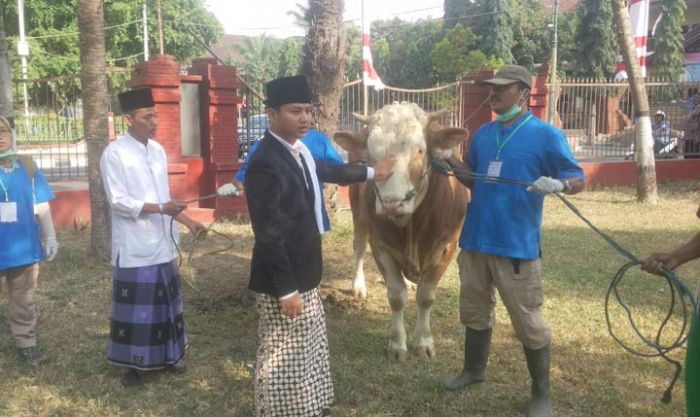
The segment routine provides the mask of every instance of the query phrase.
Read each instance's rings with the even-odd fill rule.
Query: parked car
[[[239,158],[245,158],[249,147],[254,141],[262,137],[265,131],[269,126],[269,122],[266,114],[256,114],[246,118],[240,118],[238,122],[238,134]]]

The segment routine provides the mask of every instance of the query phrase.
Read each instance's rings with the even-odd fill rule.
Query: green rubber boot
[[[524,350],[530,375],[532,379],[531,400],[529,404],[528,413],[528,417],[548,417],[551,415],[550,394],[550,346],[535,350],[524,347]]]
[[[485,370],[488,358],[490,345],[491,341],[492,329],[481,330],[481,331],[466,328],[465,336],[464,357],[464,367],[462,372],[456,377],[443,380],[441,385],[446,389],[452,391],[463,389],[473,384],[485,381]]]

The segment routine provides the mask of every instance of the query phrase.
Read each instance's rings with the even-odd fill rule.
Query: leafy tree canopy
[[[499,67],[503,61],[487,57],[484,53],[476,48],[479,42],[480,38],[469,29],[458,24],[446,32],[445,37],[433,47],[430,56],[432,62],[441,81],[448,82],[454,82],[459,76],[468,74],[485,69],[494,69]]]
[[[685,14],[687,6],[685,0],[665,0],[660,3],[662,17],[655,35],[655,40],[652,71],[655,75],[674,80],[678,78],[683,72],[684,46],[684,39],[682,27],[685,20]]]
[[[430,52],[435,44],[441,40],[444,35],[441,22],[431,19],[425,19],[414,22],[408,22],[398,19],[382,20],[373,22],[371,30],[374,65],[385,84],[411,88],[420,88],[433,86],[439,80],[431,59]]]
[[[34,78],[71,75],[80,73],[79,41],[77,23],[77,0],[27,0],[25,4],[25,31],[30,46],[29,67],[29,77]],[[205,52],[193,34],[208,44],[215,43],[223,33],[223,29],[212,13],[205,9],[204,0],[171,0],[161,2],[165,53],[174,55],[179,62],[185,62]],[[104,0],[106,42],[108,66],[128,67],[143,60],[142,0]],[[15,51],[18,35],[17,2],[5,2],[4,18],[11,51]],[[147,1],[148,9],[149,48],[152,55],[158,53],[158,25],[154,1]],[[11,57],[14,74],[19,74],[19,58],[15,52]]]
[[[609,77],[613,74],[619,51],[614,30],[612,4],[609,0],[583,0],[578,3],[576,11],[578,20],[577,31],[575,37],[578,44],[578,56],[575,61],[576,65],[575,74],[599,79]]]
[[[251,81],[257,82],[262,84],[278,77],[289,76],[298,74],[301,66],[301,56],[302,40],[298,38],[290,38],[282,40],[264,36],[245,38],[242,44],[233,46],[242,57],[241,61],[229,60],[230,64],[240,67]]]

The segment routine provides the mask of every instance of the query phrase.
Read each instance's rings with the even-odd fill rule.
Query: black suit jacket
[[[277,297],[297,291],[301,293],[314,289],[320,284],[322,273],[321,239],[314,213],[313,194],[306,187],[302,170],[290,152],[267,131],[262,141],[249,163],[245,184],[248,207],[255,238],[251,267],[249,289],[255,292],[268,294]],[[335,183],[363,182],[367,176],[367,167],[354,165],[333,165],[316,162],[316,172],[321,181]]]

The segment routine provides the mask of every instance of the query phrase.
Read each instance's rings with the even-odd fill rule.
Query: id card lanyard
[[[532,118],[532,114],[529,114],[527,118],[514,129],[505,139],[501,144],[500,137],[500,128],[496,125],[496,136],[497,152],[496,161],[500,161],[500,154],[502,150],[505,146],[519,130],[522,127]]]
[[[9,202],[9,195],[8,190],[2,180],[1,178],[0,181],[0,188],[2,188],[4,195],[4,200],[5,202]]]
[[[17,202],[9,202],[9,196],[8,189],[4,183],[0,178],[0,188],[2,188],[5,198],[3,202],[0,202],[0,223],[15,223],[18,221],[17,214]]]

